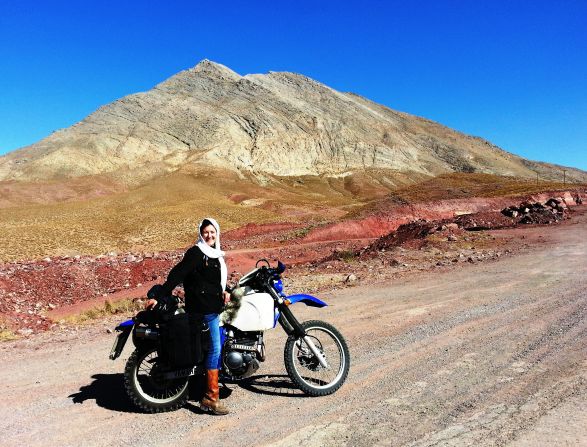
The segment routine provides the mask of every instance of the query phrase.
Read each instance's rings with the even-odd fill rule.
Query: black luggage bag
[[[167,360],[170,365],[175,368],[186,367],[191,367],[202,362],[204,355],[204,350],[203,341],[208,339],[203,332],[208,331],[207,324],[204,322],[202,314],[192,313],[178,313],[180,314],[165,315],[160,325],[161,334],[160,341],[161,345],[160,347],[161,353]]]

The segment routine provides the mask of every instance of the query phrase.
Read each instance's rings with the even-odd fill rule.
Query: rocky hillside
[[[302,75],[284,72],[241,76],[222,65],[204,59],[195,67],[179,73],[144,93],[133,94],[102,107],[75,125],[56,132],[37,143],[0,157],[0,181],[11,185],[13,181],[52,181],[98,175],[124,185],[135,185],[170,172],[182,172],[209,167],[232,170],[241,177],[252,177],[261,180],[274,176],[341,175],[375,168],[392,170],[400,176],[412,175],[416,178],[453,172],[475,172],[531,178],[561,179],[561,167],[528,161],[507,152],[480,138],[468,136],[431,121],[395,111],[354,94],[338,92]],[[566,180],[587,181],[587,173],[568,168]]]

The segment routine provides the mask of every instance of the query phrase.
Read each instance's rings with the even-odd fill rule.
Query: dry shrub
[[[8,325],[4,319],[0,318],[0,342],[13,340],[17,338],[19,337],[8,327]]]
[[[111,301],[105,300],[104,304],[101,306],[87,310],[78,314],[70,316],[64,319],[65,323],[76,324],[92,321],[112,315],[135,313],[143,308],[144,303],[140,299],[134,298],[129,298],[112,303]]]

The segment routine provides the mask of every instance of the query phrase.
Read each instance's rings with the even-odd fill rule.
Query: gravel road
[[[281,446],[486,446],[587,445],[587,213],[579,213],[571,220],[555,227],[512,230],[527,239],[544,241],[521,254],[496,261],[411,276],[394,282],[350,288],[322,296],[331,305],[326,309],[292,308],[300,319],[323,319],[336,325],[347,338],[353,362],[347,383],[334,395],[322,398],[306,398],[291,385],[283,366],[282,352],[285,338],[280,329],[266,334],[268,360],[249,384],[233,386],[225,402],[233,412],[225,418],[201,414],[195,401],[177,412],[155,415],[138,414],[124,395],[121,372],[132,348],[128,344],[121,358],[112,363],[107,357],[114,338],[101,323],[72,332],[52,332],[1,345],[0,442],[3,446],[39,445],[46,446],[264,445]]]

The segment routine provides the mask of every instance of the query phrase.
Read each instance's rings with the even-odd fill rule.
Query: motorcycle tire
[[[317,320],[311,320],[301,323],[307,335],[326,358],[328,364],[326,368],[322,366],[303,340],[295,335],[290,335],[285,345],[284,352],[284,360],[287,373],[296,386],[309,396],[325,396],[333,393],[340,388],[346,379],[350,368],[350,353],[345,340],[335,327],[328,323]]]
[[[126,392],[133,403],[141,410],[148,413],[156,413],[176,410],[185,405],[189,396],[189,378],[166,380],[159,378],[157,371],[160,366],[158,361],[157,350],[152,344],[149,348],[137,349],[131,354],[125,366],[124,381]]]

